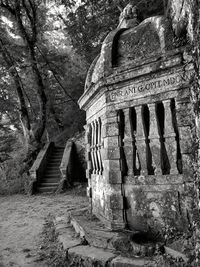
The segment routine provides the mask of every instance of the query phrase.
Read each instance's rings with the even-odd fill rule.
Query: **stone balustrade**
[[[174,118],[174,108],[172,104],[174,99],[161,101],[161,102],[138,106],[130,108],[126,108],[120,111],[123,115],[118,117],[118,122],[121,126],[122,130],[119,136],[123,136],[120,146],[123,150],[125,163],[127,169],[126,171],[126,175],[133,175],[137,176],[142,175],[158,175],[181,174],[181,170],[177,168],[179,163],[180,166],[181,155],[177,153],[178,149],[180,146],[179,139],[179,135],[177,131],[176,118]],[[88,151],[91,164],[89,171],[93,174],[102,174],[103,170],[102,151],[102,138],[101,133],[102,129],[101,120],[99,117],[98,120],[93,121],[88,127],[89,128],[88,135]]]
[[[62,158],[61,162],[59,167],[61,175],[61,179],[58,187],[57,192],[61,192],[63,189],[71,187],[72,183],[73,185],[72,178],[72,173],[71,169],[72,163],[72,159],[71,154],[72,156],[73,143],[72,141],[68,141],[66,144]]]

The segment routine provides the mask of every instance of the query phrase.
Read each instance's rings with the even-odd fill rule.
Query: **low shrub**
[[[23,151],[21,151],[18,156],[3,162],[0,166],[0,195],[6,195],[11,194],[22,193],[24,192],[28,182],[28,175],[25,173],[21,173],[21,171],[23,167],[24,162],[23,161],[25,156],[24,155]]]

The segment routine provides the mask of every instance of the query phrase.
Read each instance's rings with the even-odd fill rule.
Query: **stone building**
[[[187,194],[193,184],[193,176],[191,164],[192,154],[192,127],[193,123],[190,99],[190,81],[192,74],[192,70],[184,65],[184,44],[175,40],[170,22],[163,16],[150,17],[138,24],[137,20],[134,15],[133,18],[125,18],[125,22],[121,21],[119,27],[110,33],[103,42],[100,55],[93,62],[88,72],[84,93],[79,101],[80,107],[86,111],[87,176],[88,180],[88,195],[91,199],[92,212],[112,229],[121,229],[126,228],[143,232],[150,231],[157,231],[164,233],[169,229],[177,231],[183,231],[188,227],[189,221],[190,199]]]

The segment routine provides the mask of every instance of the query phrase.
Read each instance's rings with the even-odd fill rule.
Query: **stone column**
[[[150,122],[150,128],[149,135],[150,143],[150,147],[152,155],[153,167],[155,168],[154,173],[157,175],[162,174],[161,163],[161,148],[160,137],[158,129],[158,124],[156,116],[156,104],[154,103],[152,104],[148,104],[148,106],[150,114],[149,118]]]
[[[85,134],[86,152],[86,158],[87,166],[86,173],[86,177],[88,180],[87,195],[90,199],[90,205],[91,203],[92,193],[91,180],[91,176],[93,169],[92,171],[93,166],[92,161],[91,145],[92,139],[92,132],[91,125],[89,124],[84,127],[85,129]]]
[[[92,142],[91,137],[92,139],[91,125],[89,124],[84,127],[85,129],[85,135],[86,151],[86,159],[87,165],[86,174],[86,178],[89,179],[91,178],[92,168],[92,161],[91,144],[91,140]]]
[[[124,114],[124,121],[125,125],[124,132],[124,141],[123,139],[124,145],[124,151],[127,165],[128,169],[128,175],[133,175],[134,173],[134,157],[133,142],[131,126],[131,119],[130,112],[130,108],[128,108],[123,110]]]
[[[121,166],[120,161],[121,157],[120,152],[119,129],[117,111],[114,111],[109,113],[109,115],[102,118],[102,134],[103,144],[102,154],[103,164],[105,168],[104,170],[105,174],[108,179],[108,183],[112,184],[113,183],[115,184],[122,183],[121,172]],[[111,164],[117,166],[114,168],[109,168],[111,167],[107,166]]]
[[[118,113],[114,109],[108,112],[102,120],[102,135],[104,146],[102,153],[103,164],[104,168],[103,175],[106,181],[105,185],[107,194],[106,196],[108,204],[109,214],[107,218],[108,226],[112,229],[121,229],[125,227],[124,214],[123,200],[122,185],[122,178],[120,146],[119,126],[118,117]]]
[[[176,100],[175,98],[176,117],[177,121],[177,130],[179,137],[180,147],[180,151],[181,155],[179,155],[178,163],[180,172],[183,172],[184,176],[186,180],[192,180],[193,174],[193,163],[192,165],[193,157],[192,155],[194,147],[191,129],[194,127],[193,123],[192,108],[189,99],[185,98],[181,99],[177,98]]]
[[[142,106],[137,106],[135,108],[137,120],[136,135],[136,142],[137,150],[141,167],[141,175],[148,175],[148,171],[147,166],[148,168],[147,161],[147,147],[146,140],[142,118]]]
[[[98,136],[97,149],[98,154],[99,168],[99,174],[102,174],[103,170],[102,159],[101,155],[102,139],[102,133],[101,135],[102,129],[101,120],[99,117],[97,123],[98,132]]]
[[[165,124],[164,130],[165,146],[170,165],[170,174],[178,174],[177,163],[177,149],[176,134],[174,129],[173,122],[171,106],[171,100],[164,100],[163,103],[165,111]]]
[[[97,168],[97,161],[96,157],[95,144],[95,136],[96,138],[95,130],[95,126],[94,122],[91,123],[92,133],[92,138],[91,147],[91,151],[93,162],[93,174],[96,174]]]
[[[92,141],[93,143],[93,135],[92,131],[93,133],[92,125],[90,124],[89,123],[86,127],[86,141],[85,139],[86,144],[88,147],[88,154],[87,151],[85,152],[87,153],[86,156],[86,161],[88,157],[89,158],[92,160],[90,160],[91,168],[90,167],[91,171],[91,175],[92,174],[95,168],[94,157],[92,148],[93,144]],[[86,176],[87,178],[87,175]]]
[[[98,123],[96,119],[94,122],[94,149],[95,153],[96,167],[96,174],[99,174],[100,170],[100,164],[98,154]]]

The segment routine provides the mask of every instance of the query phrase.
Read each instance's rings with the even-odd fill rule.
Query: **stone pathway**
[[[87,204],[87,198],[79,196],[74,197],[75,192],[73,191],[67,194],[55,195],[38,195],[29,197],[27,196],[19,195],[0,197],[0,267],[45,267],[46,265],[37,261],[38,257],[38,253],[41,235],[45,221],[45,218],[50,214],[57,216],[65,215],[69,211],[77,208],[77,205],[84,208]]]
[[[81,238],[84,231],[83,227],[77,223],[74,226],[74,218],[72,222],[72,218],[68,213],[68,216],[56,217],[54,221],[55,230],[58,235],[58,239],[66,253],[67,258],[70,266],[95,267],[93,266],[104,267],[143,267],[141,266],[150,267],[162,267],[157,265],[155,261],[149,258],[134,258],[122,257],[119,252],[115,251],[116,250],[105,249],[88,244],[86,239]]]

